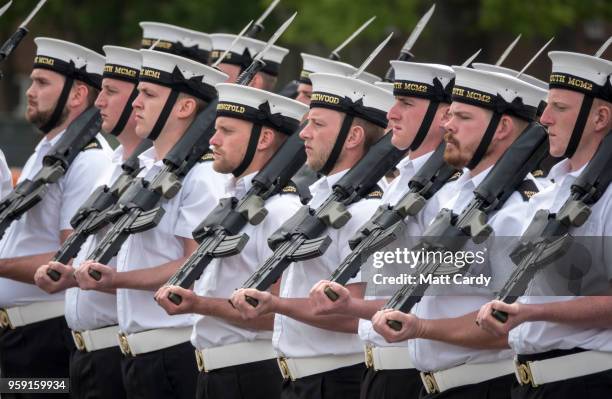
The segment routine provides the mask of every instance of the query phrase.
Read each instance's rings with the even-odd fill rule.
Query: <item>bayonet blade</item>
[[[418,38],[434,12],[435,8],[435,3],[421,18],[409,36],[407,40],[402,48],[401,52],[406,52],[404,53],[410,52],[414,44]]]
[[[38,12],[46,2],[48,0],[40,0],[39,2],[29,15],[26,18],[20,26],[20,28],[24,28],[28,25],[31,20]]]
[[[376,16],[374,16],[368,20],[363,24],[345,40],[335,49],[331,52],[330,58],[335,60],[339,60],[340,58],[338,53],[341,50],[349,43],[367,27],[372,22],[376,19]]]
[[[0,16],[1,16],[9,9],[12,4],[12,0],[11,0],[1,8],[0,9]]]
[[[601,57],[601,56],[612,43],[612,35],[597,51],[594,56],[598,58]]]
[[[554,39],[554,37],[544,44],[540,50],[533,56],[523,68],[515,77],[517,78],[521,76],[525,71],[538,57],[548,46]]]
[[[281,0],[274,0],[267,8],[257,20],[256,19],[255,25],[259,26],[263,26],[262,24],[263,22],[278,4]]]
[[[483,50],[481,49],[480,49],[477,51],[464,62],[461,66],[464,67],[469,67],[469,66],[480,53]]]
[[[282,24],[272,36],[261,51],[257,54],[253,61],[259,61],[263,62],[262,58],[265,53],[273,46],[278,39],[285,31],[293,21],[298,13],[296,11],[289,19]]]
[[[149,48],[148,50],[154,50],[156,46],[160,43],[161,39],[157,39]]]
[[[505,60],[509,54],[513,49],[522,36],[520,33],[516,38],[505,50],[499,58],[495,64],[497,66],[501,65]]]
[[[371,62],[380,52],[386,45],[389,41],[393,35],[393,31],[384,41],[379,44],[376,48],[366,59],[359,68],[351,77],[356,78],[363,73],[366,68],[368,67]]]
[[[253,22],[252,19],[242,30],[235,38],[230,45],[223,53],[223,54],[210,66],[214,68],[216,67],[224,60],[227,55],[232,49],[239,39],[244,36],[245,32],[250,28]]]

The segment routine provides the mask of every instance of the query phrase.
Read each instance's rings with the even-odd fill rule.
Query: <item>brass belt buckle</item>
[[[204,364],[204,358],[202,353],[200,350],[196,349],[195,352],[196,361],[199,373],[200,372],[201,372],[205,369]]]
[[[9,317],[8,312],[6,309],[0,308],[0,327],[6,329],[15,329],[12,325]]]
[[[518,381],[520,385],[526,385],[530,384],[534,388],[538,387],[534,380],[530,365],[531,365],[531,361],[526,361],[525,363],[521,363],[515,360],[516,373]]]
[[[372,368],[374,367],[373,354],[373,350],[372,346],[368,344],[368,345],[365,346],[365,364],[367,368]]]
[[[82,352],[86,352],[87,350],[84,339],[83,338],[82,333],[78,331],[71,331],[73,336],[73,339],[78,350]]]
[[[284,380],[288,380],[289,379],[294,380],[291,376],[291,374],[285,357],[278,357],[277,360],[281,374]]]
[[[120,349],[123,355],[126,356],[134,356],[131,351],[127,337],[124,333],[119,333],[118,336]]]
[[[439,387],[436,380],[433,372],[421,372],[420,375],[424,386],[426,391],[428,394],[432,394],[439,393],[440,391]]]

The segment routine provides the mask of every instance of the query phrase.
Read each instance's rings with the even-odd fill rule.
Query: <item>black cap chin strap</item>
[[[241,176],[251,163],[254,157],[259,139],[261,134],[262,126],[261,124],[254,124],[252,128],[249,140],[245,154],[242,161],[238,167],[231,172],[236,177]]]
[[[571,158],[574,154],[578,146],[583,134],[594,99],[592,95],[585,94],[576,121],[567,147],[563,157],[567,158]]]
[[[74,78],[66,76],[62,90],[58,99],[54,110],[48,121],[39,129],[45,133],[45,134],[49,132],[57,126],[61,117],[63,111],[65,107],[72,87],[74,82]]]
[[[179,91],[174,89],[172,89],[161,112],[160,113],[156,122],[154,126],[151,131],[147,137],[148,139],[153,140],[157,139],[162,130],[165,125],[174,105],[178,99]]]
[[[326,162],[322,168],[318,172],[324,175],[328,175],[331,171],[335,165],[339,157],[351,127],[352,123],[354,119],[354,116],[350,114],[345,114],[341,127],[331,152]]]
[[[502,116],[502,114],[498,112],[494,111],[491,119],[486,129],[482,139],[473,156],[466,166],[470,170],[475,168],[485,155],[488,148],[493,138],[495,132],[498,126]]]
[[[434,119],[439,106],[440,102],[433,100],[431,100],[418,131],[417,132],[410,146],[411,151],[418,149],[425,139]]]
[[[119,118],[115,126],[110,133],[114,136],[120,135],[125,127],[133,110],[132,104],[138,95],[138,91],[135,85]]]

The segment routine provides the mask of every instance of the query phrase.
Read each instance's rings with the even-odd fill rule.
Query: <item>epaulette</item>
[[[91,142],[84,147],[82,151],[84,151],[92,149],[102,149],[102,145],[101,144],[97,139],[98,138],[94,138]]]
[[[373,189],[363,198],[366,199],[381,199],[383,195],[384,191],[377,185],[373,187]]]
[[[458,180],[461,175],[462,177],[463,172],[464,171],[460,170],[456,172],[448,179],[447,183],[448,182],[452,182]]]
[[[549,155],[543,158],[535,169],[531,173],[533,177],[540,178],[546,178],[553,166],[555,166],[559,161],[563,159],[562,157],[553,157]]]
[[[533,180],[525,180],[517,187],[516,191],[520,194],[524,201],[529,201],[533,195],[534,195],[539,192],[539,190],[537,186],[534,182]]]
[[[283,194],[293,194],[298,195],[298,189],[296,185],[292,181],[288,181],[290,182],[284,187],[280,190],[280,193]]]
[[[200,159],[198,162],[200,163],[203,162],[213,161],[214,159],[212,150],[208,150]]]

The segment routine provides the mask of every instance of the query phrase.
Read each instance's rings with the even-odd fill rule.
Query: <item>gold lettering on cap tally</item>
[[[54,59],[42,56],[36,56],[34,62],[37,64],[43,64],[51,66],[55,65],[54,64]]]
[[[217,106],[217,110],[226,111],[243,114],[246,111],[244,106],[239,106],[239,105],[224,103],[219,103]]]
[[[340,100],[340,98],[324,94],[318,93],[313,93],[311,96],[311,101],[316,101],[323,102],[331,104],[339,104]]]
[[[152,69],[144,68],[141,71],[141,76],[156,79],[160,79],[160,72]]]

